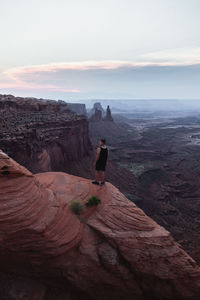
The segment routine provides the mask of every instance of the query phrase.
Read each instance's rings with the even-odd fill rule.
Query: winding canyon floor
[[[106,136],[110,147],[110,160],[107,170],[107,179],[113,183],[132,201],[133,201],[157,222],[171,232],[173,236],[192,257],[200,264],[200,157],[200,116],[196,113],[178,114],[172,113],[164,114],[162,112],[155,114],[130,114],[116,115],[115,118],[116,125],[105,123],[96,123],[90,124],[90,132],[93,143],[95,147],[99,136]]]

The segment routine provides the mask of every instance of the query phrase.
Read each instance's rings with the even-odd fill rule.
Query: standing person
[[[99,179],[101,180],[100,185],[104,185],[105,183],[105,172],[106,164],[108,160],[108,150],[106,145],[106,141],[105,139],[101,139],[99,143],[100,145],[101,146],[97,149],[97,153],[95,161],[95,166],[96,172],[95,174],[96,180],[91,183],[99,185]]]

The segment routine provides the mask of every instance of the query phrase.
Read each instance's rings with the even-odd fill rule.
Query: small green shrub
[[[73,200],[70,206],[71,209],[75,214],[80,215],[82,213],[84,209],[84,205],[83,205],[81,200],[80,199],[77,199]]]
[[[98,197],[94,196],[93,196],[89,198],[86,204],[86,206],[96,206],[100,204],[101,202],[101,201]]]

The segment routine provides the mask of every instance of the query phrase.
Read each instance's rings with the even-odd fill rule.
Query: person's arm
[[[100,148],[98,148],[97,151],[95,162],[95,165],[96,163],[99,159],[100,155]]]
[[[109,151],[108,149],[107,156],[107,163],[109,159]]]

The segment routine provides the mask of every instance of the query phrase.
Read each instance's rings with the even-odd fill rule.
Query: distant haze
[[[78,101],[82,99],[163,99],[200,99],[200,40],[199,36],[200,20],[200,0],[79,0],[7,0],[0,3],[1,16],[0,21],[0,34],[1,38],[0,57],[0,93],[47,98],[52,99],[62,99],[68,101]]]
[[[88,109],[92,108],[94,103],[96,102],[100,102],[103,108],[106,109],[107,105],[110,105],[111,109],[113,113],[120,113],[124,112],[129,113],[134,113],[138,111],[141,112],[141,111],[152,112],[160,111],[161,112],[167,111],[170,112],[177,111],[191,113],[200,114],[200,100],[182,99],[181,100],[175,99],[155,99],[157,100],[149,99],[133,99],[135,100],[128,99],[130,100],[124,99],[96,99],[92,100],[82,100],[80,101],[86,103]]]

